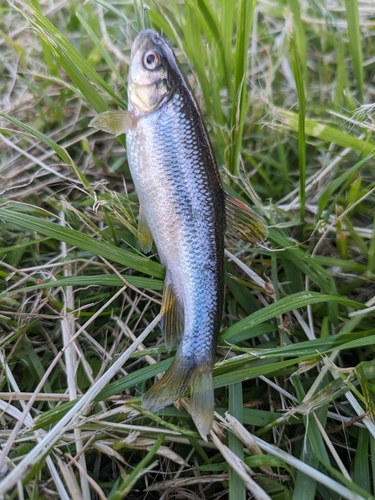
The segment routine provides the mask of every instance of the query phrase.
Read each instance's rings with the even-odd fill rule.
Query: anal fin
[[[184,323],[183,311],[179,303],[174,290],[173,285],[167,273],[165,281],[163,294],[161,311],[162,317],[162,329],[163,331],[165,344],[168,351],[171,351],[178,343],[183,333]]]
[[[244,203],[231,196],[226,193],[226,211],[227,233],[235,238],[239,238],[252,244],[252,245],[256,245],[263,241],[267,236],[268,232],[266,223],[262,217]]]

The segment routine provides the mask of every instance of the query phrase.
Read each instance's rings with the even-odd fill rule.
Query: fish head
[[[128,96],[131,106],[141,114],[149,114],[159,109],[161,105],[170,99],[177,82],[180,73],[172,51],[161,37],[155,32],[151,30],[146,30],[139,33],[134,42],[131,54],[131,58],[128,85]]]

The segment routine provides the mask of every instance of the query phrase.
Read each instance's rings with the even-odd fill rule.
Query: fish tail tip
[[[173,391],[166,388],[161,388],[157,383],[143,396],[141,406],[148,411],[155,412],[173,403],[173,402],[178,396]]]
[[[157,411],[165,406],[167,406],[167,404],[163,405],[163,403],[156,398],[151,394],[148,394],[148,391],[143,397],[142,399],[141,406],[146,410],[153,412]]]
[[[212,369],[208,366],[203,367],[198,367],[194,373],[191,388],[191,395],[190,404],[191,414],[197,429],[203,439],[207,442],[207,436],[212,428],[214,412],[214,395]]]
[[[190,370],[181,363],[176,356],[174,361],[162,378],[151,387],[142,398],[142,407],[150,411],[156,411],[171,404],[187,390],[189,385],[191,375]]]

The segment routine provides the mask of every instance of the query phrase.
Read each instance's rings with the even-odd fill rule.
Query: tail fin
[[[193,420],[199,432],[204,440],[207,441],[206,437],[212,427],[214,411],[214,395],[212,371],[212,367],[207,365],[203,367],[198,365],[192,377],[190,403],[190,409]]]
[[[142,406],[146,409],[152,411],[156,411],[173,403],[177,398],[182,396],[187,390],[190,384],[193,367],[191,363],[181,362],[176,355],[172,364],[161,379],[152,386],[145,394],[142,401]]]
[[[189,358],[180,358],[177,354],[172,364],[165,374],[144,396],[142,402],[143,407],[151,411],[156,411],[171,404],[185,393],[190,386],[191,388],[191,394],[190,407],[193,420],[204,441],[212,426],[214,409],[214,396],[212,374],[212,366],[208,365],[202,366],[197,364]]]

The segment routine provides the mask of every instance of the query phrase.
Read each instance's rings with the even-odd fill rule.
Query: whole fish
[[[167,350],[178,347],[173,363],[164,375],[143,397],[142,406],[153,412],[170,404],[190,388],[190,411],[196,427],[204,439],[212,427],[214,407],[213,372],[217,337],[222,319],[224,288],[224,238],[228,219],[231,233],[255,243],[264,238],[266,231],[263,221],[244,204],[226,195],[223,189],[210,142],[197,104],[178,66],[172,50],[155,31],[147,30],[137,35],[132,49],[128,85],[128,111],[110,111],[97,116],[89,125],[116,134],[126,133],[128,162],[140,203],[139,220],[139,238],[142,249],[147,252],[154,241],[166,274],[162,303],[163,331]]]

